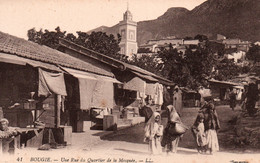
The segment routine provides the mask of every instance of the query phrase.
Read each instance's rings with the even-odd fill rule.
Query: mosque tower
[[[137,53],[137,22],[136,22],[132,20],[133,18],[132,14],[129,10],[127,4],[127,10],[123,15],[123,20],[119,22],[119,34],[122,36],[121,41],[119,45],[120,47],[120,54],[125,55],[131,57],[132,55]]]

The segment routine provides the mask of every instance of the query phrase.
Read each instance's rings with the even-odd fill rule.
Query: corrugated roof
[[[46,63],[50,63],[56,65],[60,65],[66,67],[72,68],[85,71],[90,72],[101,75],[113,77],[114,76],[112,72],[103,69],[94,65],[73,57],[54,49],[34,43],[2,32],[0,32],[0,52],[11,54],[30,59],[43,62]]]

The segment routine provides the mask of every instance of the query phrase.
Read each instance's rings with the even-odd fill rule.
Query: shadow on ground
[[[131,154],[135,154],[146,155],[151,153],[148,152],[144,152],[133,150],[124,149],[120,148],[116,148],[113,150],[121,151]]]
[[[143,141],[144,139],[144,128],[145,124],[143,123],[130,127],[126,128],[113,132],[110,134],[104,135],[99,137],[103,140],[114,141],[122,141],[141,144],[147,144]]]
[[[227,106],[219,106],[216,108],[219,116],[220,121],[221,129],[218,133],[218,137],[221,151],[225,151],[229,149],[233,149],[235,148],[232,142],[227,143],[227,138],[231,136],[232,136],[233,132],[234,129],[232,125],[229,121],[233,119],[238,113],[239,115],[239,111],[233,111]],[[100,139],[110,141],[122,141],[140,144],[148,144],[143,142],[144,136],[144,127],[145,125],[146,124],[142,123],[137,125],[114,132],[111,131],[111,133],[107,134],[102,133],[94,134],[96,136],[100,136]],[[182,113],[182,117],[181,118],[183,123],[189,127],[191,127],[193,124],[196,118],[199,108],[184,108]],[[195,139],[192,134],[191,130],[188,130],[183,136],[179,144],[179,147],[184,148],[192,149],[196,149],[196,144]],[[179,151],[182,152],[187,153],[187,151]]]

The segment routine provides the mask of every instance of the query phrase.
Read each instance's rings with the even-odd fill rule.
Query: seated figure
[[[9,125],[9,121],[6,119],[4,118],[0,120],[0,139],[2,139],[2,152],[5,153],[9,152],[10,145],[14,150],[15,146],[13,136],[17,135],[18,133],[16,129],[8,126]]]

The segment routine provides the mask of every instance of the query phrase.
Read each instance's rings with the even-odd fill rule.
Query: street
[[[155,162],[168,162],[170,160],[177,162],[220,162],[243,161],[256,162],[260,160],[260,155],[251,151],[240,150],[235,148],[229,140],[232,135],[232,126],[228,121],[232,119],[237,114],[239,114],[239,110],[233,111],[227,106],[217,107],[217,111],[220,121],[221,129],[218,133],[220,148],[220,152],[215,153],[214,155],[200,155],[197,151],[195,142],[190,130],[185,133],[179,145],[178,154],[170,155],[165,154],[157,156],[151,156],[148,152],[148,144],[143,142],[143,135],[144,123],[131,127],[119,130],[117,132],[96,130],[92,130],[82,133],[73,133],[72,138],[72,145],[65,148],[56,149],[52,149],[48,151],[40,151],[35,148],[25,148],[19,151],[16,156],[26,156],[25,160],[31,159],[31,152],[35,153],[35,157],[41,157],[46,156],[61,162],[67,162],[64,160],[68,160],[73,163],[77,159],[89,159],[90,162],[99,162],[103,160],[96,160],[99,159],[104,159],[113,158],[120,162],[130,162],[134,160],[137,162],[149,162],[149,160]],[[198,108],[183,108],[182,120],[189,128],[193,123],[197,115]]]

